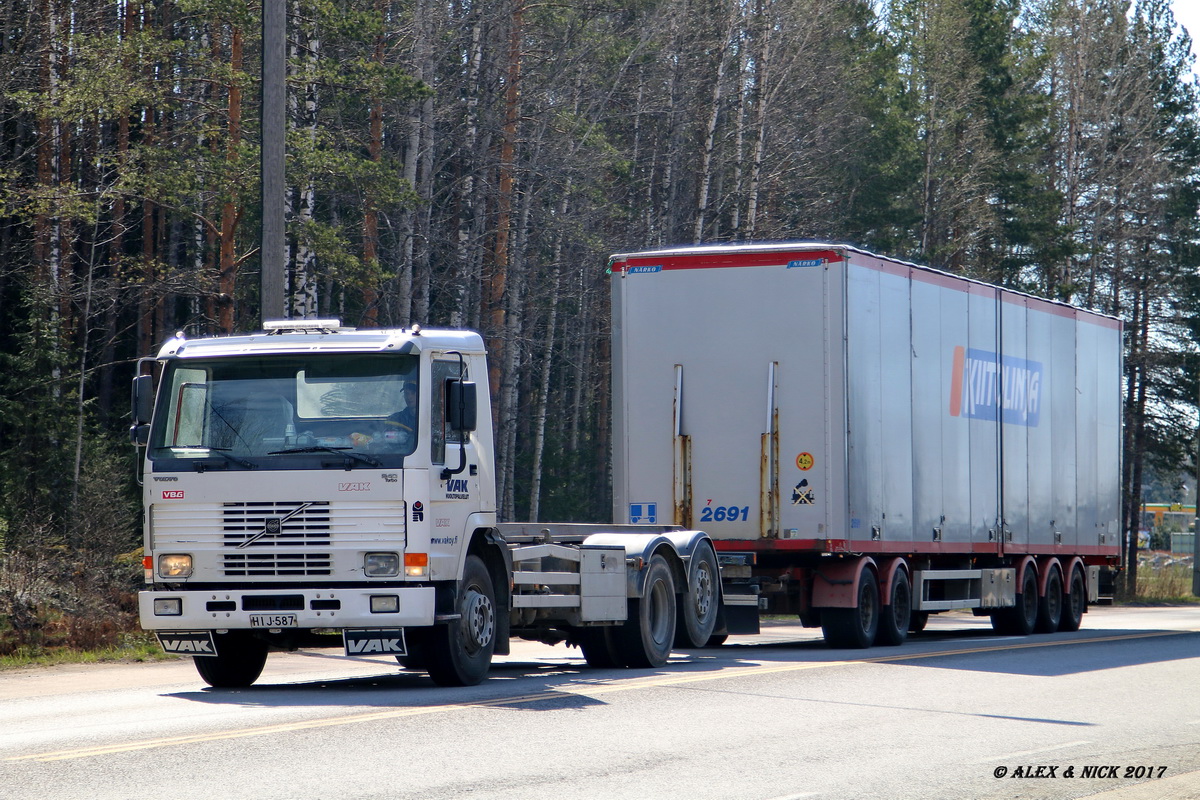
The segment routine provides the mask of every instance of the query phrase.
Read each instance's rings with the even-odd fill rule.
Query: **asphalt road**
[[[255,798],[421,798],[638,798],[752,798],[1098,798],[1132,800],[1200,798],[1200,608],[1095,608],[1077,634],[997,638],[986,621],[963,614],[935,616],[926,631],[900,647],[855,651],[827,649],[813,630],[773,623],[760,637],[734,637],[725,648],[679,653],[665,669],[647,671],[586,669],[577,651],[519,642],[482,686],[449,691],[382,658],[347,658],[329,650],[272,655],[258,684],[242,691],[205,689],[189,661],[54,668],[0,673],[0,798]]]

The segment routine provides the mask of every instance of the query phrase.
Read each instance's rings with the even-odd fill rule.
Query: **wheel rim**
[[[1027,579],[1024,583],[1022,595],[1024,613],[1027,620],[1032,621],[1036,619],[1038,604],[1038,600],[1036,582],[1027,570],[1026,575]]]
[[[1047,588],[1047,609],[1050,617],[1056,619],[1061,616],[1062,597],[1061,584],[1056,581],[1052,580]]]
[[[874,594],[864,582],[860,595],[859,602],[859,620],[861,628],[864,632],[870,630],[876,612]]]
[[[698,619],[706,619],[712,607],[714,596],[713,588],[714,584],[712,574],[707,563],[700,563],[693,580],[693,591],[695,612]]]
[[[907,583],[897,583],[894,593],[892,605],[892,610],[896,629],[902,631],[907,629],[911,612],[911,604]]]
[[[661,580],[656,580],[653,585],[648,599],[647,608],[649,615],[648,626],[651,637],[656,644],[661,645],[667,641],[670,632],[669,606],[666,583]]]
[[[483,649],[492,641],[495,630],[495,613],[490,598],[472,585],[465,594],[463,621],[464,641],[467,651],[473,654]]]

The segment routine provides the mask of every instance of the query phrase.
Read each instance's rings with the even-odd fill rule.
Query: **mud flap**
[[[158,631],[156,637],[165,652],[183,655],[216,657],[217,653],[214,639],[211,631],[189,632],[178,632]]]
[[[344,649],[347,656],[366,655],[407,655],[407,650],[404,629],[343,630]]]

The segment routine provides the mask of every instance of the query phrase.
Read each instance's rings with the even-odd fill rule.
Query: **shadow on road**
[[[862,650],[831,649],[810,632],[801,631],[794,641],[773,630],[774,640],[758,643],[746,636],[719,648],[677,651],[668,665],[654,670],[592,669],[570,651],[545,659],[500,658],[493,666],[488,680],[479,686],[448,689],[434,685],[424,672],[408,672],[385,661],[373,661],[380,673],[341,679],[270,683],[287,677],[266,675],[263,682],[244,689],[210,689],[174,693],[166,696],[203,703],[252,707],[435,708],[451,706],[483,706],[531,712],[586,708],[606,704],[589,693],[601,695],[615,687],[642,683],[664,685],[716,678],[720,672],[737,679],[740,672],[820,668],[851,663],[914,666],[1028,676],[1055,677],[1200,657],[1200,632],[1160,630],[1097,630],[1022,637],[999,637],[990,628],[936,629],[913,634],[903,646]],[[306,658],[343,660],[342,655],[305,651]]]

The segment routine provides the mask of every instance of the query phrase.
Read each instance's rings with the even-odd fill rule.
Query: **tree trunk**
[[[237,162],[241,136],[242,92],[237,79],[227,85],[228,99],[228,121],[226,159],[229,170],[226,177],[226,198],[222,206],[218,264],[218,327],[222,333],[232,333],[235,329],[235,290],[238,267],[235,238],[241,210],[234,201],[233,194],[235,190],[233,170]],[[230,68],[236,78],[243,70],[243,35],[240,27],[232,26],[230,36]]]

